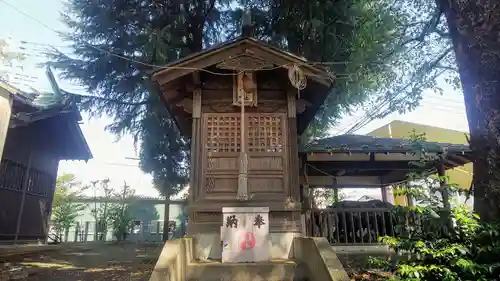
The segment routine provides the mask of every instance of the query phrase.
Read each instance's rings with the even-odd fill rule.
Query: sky
[[[13,78],[14,84],[22,88],[30,86],[41,91],[51,89],[43,70],[35,66],[46,60],[40,52],[48,45],[57,47],[65,45],[55,31],[67,31],[67,27],[59,21],[64,2],[60,0],[0,0],[0,39],[8,39],[13,51],[22,48],[30,55],[22,62],[22,68],[17,68],[12,71],[20,74]],[[84,183],[109,177],[111,186],[119,187],[125,182],[136,190],[136,194],[147,196],[159,196],[158,192],[152,187],[151,176],[142,172],[138,166],[138,160],[126,159],[137,157],[132,137],[127,135],[119,139],[103,129],[111,122],[108,117],[89,119],[87,115],[83,113],[84,119],[80,125],[93,154],[94,158],[86,163],[74,161],[61,161],[59,167],[59,174],[71,173]],[[454,90],[443,82],[438,82],[444,90],[443,95],[429,91],[425,92],[420,106],[412,112],[404,115],[392,114],[383,119],[375,120],[355,133],[360,134],[365,134],[394,120],[400,120],[467,132],[468,130],[462,94]],[[355,123],[365,113],[360,111],[351,116],[344,117],[330,133],[335,134],[343,132]],[[357,199],[364,194],[380,197],[378,190],[346,191],[349,199]],[[80,86],[70,81],[57,80],[60,85],[65,90],[86,94]],[[10,7],[15,6],[21,13]],[[64,52],[70,52],[64,49],[59,49]]]

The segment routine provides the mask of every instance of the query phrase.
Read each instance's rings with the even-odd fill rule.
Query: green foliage
[[[497,280],[500,275],[500,264],[497,257],[500,253],[500,226],[490,225],[480,223],[478,216],[465,206],[459,205],[450,209],[443,200],[443,194],[447,193],[451,195],[463,192],[454,184],[444,184],[447,180],[444,176],[434,179],[427,177],[427,172],[423,172],[410,175],[409,182],[399,185],[397,195],[407,195],[413,199],[415,206],[410,207],[402,206],[395,206],[393,211],[392,220],[395,225],[394,237],[384,237],[380,240],[401,256],[408,256],[392,264],[388,261],[376,260],[375,264],[385,266],[387,270],[393,272],[393,276],[386,280],[438,281],[436,280],[456,281]],[[422,141],[424,137],[413,134],[411,138],[417,143]],[[425,157],[421,162],[430,162]]]
[[[335,199],[335,193],[333,189],[329,188],[316,188],[311,191],[313,192],[312,197],[314,201],[312,203],[314,207],[318,207],[318,205],[323,204],[327,206],[337,203]],[[338,202],[339,202],[345,199],[346,197],[345,193],[340,190],[338,192]]]
[[[56,232],[60,233],[68,229],[74,225],[77,218],[85,208],[85,204],[77,203],[75,199],[85,190],[79,185],[75,185],[75,176],[71,174],[65,174],[58,177],[56,181],[56,187],[52,204],[52,214],[51,220]],[[75,186],[78,188],[75,190]]]
[[[119,241],[125,240],[130,229],[131,229],[134,218],[131,213],[129,202],[132,198],[134,194],[134,190],[133,190],[128,187],[125,181],[121,191],[117,193],[115,193],[115,197],[118,199],[118,203],[111,205],[110,215],[110,219],[116,239]]]
[[[442,216],[431,215],[435,208],[415,209],[412,213],[419,213],[419,223],[412,225],[416,221],[411,221],[405,226],[399,226],[407,231],[400,232],[397,237],[386,237],[381,240],[397,252],[406,255],[411,255],[410,259],[402,259],[393,267],[386,263],[394,273],[394,277],[387,280],[424,280],[428,281],[441,280],[458,281],[497,280],[500,275],[500,264],[497,258],[500,253],[500,227],[480,224],[478,216],[474,214],[463,205],[452,210],[450,215],[440,209]]]
[[[156,208],[155,209],[155,205],[150,202],[146,202],[139,200],[138,200],[131,198],[131,200],[129,200],[128,207],[129,212],[133,215],[136,220],[145,221],[150,221],[159,220],[160,216]]]
[[[95,228],[94,230],[95,240],[104,240],[112,217],[112,212],[114,191],[109,185],[109,179],[104,179],[100,181],[92,181],[91,186],[93,193],[93,202],[87,205],[90,210],[95,222]],[[97,193],[100,189],[103,193],[103,196],[100,198],[98,203]]]
[[[440,15],[434,16],[434,1],[354,0],[341,1],[331,0],[301,1],[244,0],[160,1],[146,4],[139,0],[103,1],[91,4],[84,0],[69,0],[62,19],[72,32],[64,36],[72,46],[74,56],[51,50],[51,66],[61,71],[63,78],[76,81],[98,98],[83,98],[81,107],[93,116],[108,115],[114,119],[107,129],[119,136],[130,132],[140,146],[141,167],[145,172],[152,173],[155,185],[167,197],[176,193],[188,182],[189,152],[190,142],[180,136],[173,119],[160,101],[157,90],[149,81],[151,73],[161,65],[235,37],[239,34],[242,7],[251,7],[256,37],[317,62],[323,62],[337,77],[330,95],[309,127],[305,137],[312,138],[320,137],[345,114],[364,105],[370,108],[370,117],[382,117],[396,110],[411,110],[417,106],[423,90],[434,86],[435,78],[442,73],[437,66],[450,59],[449,42],[446,36],[439,36],[442,26]]]

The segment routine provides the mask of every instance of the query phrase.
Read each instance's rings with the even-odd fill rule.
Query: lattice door
[[[205,131],[206,151],[211,153],[224,152],[240,152],[240,143],[241,145],[240,136],[241,129],[240,120],[240,116],[235,114],[229,115],[206,115]]]
[[[284,130],[283,117],[279,115],[253,115],[247,117],[247,125],[248,131],[247,140],[248,146],[247,150],[249,153],[256,152],[275,152],[282,153],[284,149],[284,136],[283,132]]]
[[[213,196],[213,199],[221,199],[225,197],[232,200],[237,190],[237,182],[239,166],[239,155],[241,148],[241,117],[239,113],[228,113],[224,114],[206,113],[204,117],[203,139],[204,145],[204,171],[205,179],[202,188],[206,198]],[[257,190],[281,190],[284,185],[283,181],[286,163],[285,158],[286,143],[285,124],[286,116],[281,114],[257,114],[245,114],[245,146],[249,159],[249,185],[251,190],[253,186]]]

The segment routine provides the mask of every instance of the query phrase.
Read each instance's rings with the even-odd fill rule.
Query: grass
[[[132,243],[122,243],[120,244],[94,244],[84,248],[69,245],[62,250],[59,250],[26,255],[9,257],[3,260],[3,264],[0,264],[0,278],[8,274],[12,275],[21,276],[27,281],[43,280],[66,281],[97,281],[101,280],[118,281],[144,281],[149,280],[150,275],[155,265],[162,248],[162,245],[139,245]]]

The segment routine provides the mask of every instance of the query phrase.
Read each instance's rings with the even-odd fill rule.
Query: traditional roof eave
[[[283,66],[297,64],[303,69],[305,75],[317,82],[329,87],[333,81],[333,74],[329,73],[326,69],[309,64],[306,59],[297,56],[256,39],[252,38],[240,38],[190,55],[166,65],[153,73],[152,80],[162,85],[170,82],[178,78],[204,68],[211,66],[228,59],[227,54],[231,57],[242,55],[246,55],[253,56],[267,60],[279,66]],[[249,48],[242,54],[240,49],[235,48],[242,45],[248,45]],[[216,56],[224,52],[224,57]]]
[[[0,80],[0,88],[7,92],[8,93],[14,96],[20,92],[20,90]]]
[[[306,153],[410,153],[419,150],[424,150],[430,153],[442,153],[446,152],[459,153],[470,153],[471,151],[469,145],[431,142],[422,142],[418,143],[403,139],[385,138],[377,138],[369,136],[355,135],[344,135],[322,139],[308,143],[299,147],[299,152]],[[342,137],[347,139],[339,145],[339,141]]]

